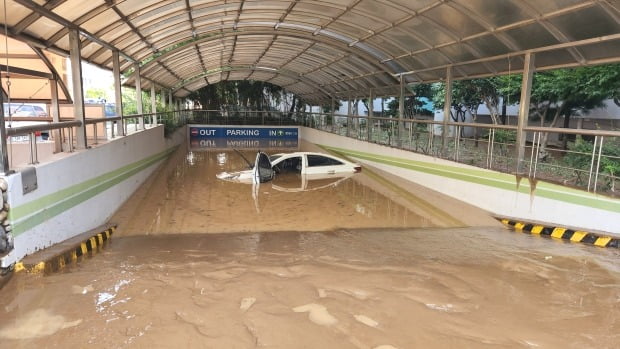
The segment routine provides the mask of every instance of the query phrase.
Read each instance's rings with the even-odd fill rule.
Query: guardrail
[[[385,145],[484,168],[516,174],[519,164],[523,168],[519,175],[534,179],[541,179],[608,195],[620,196],[616,184],[620,182],[620,132],[614,131],[556,128],[529,126],[523,128],[526,135],[525,156],[522,163],[518,164],[515,154],[518,146],[516,140],[517,126],[474,123],[445,122],[426,119],[403,119],[384,117],[374,117],[320,113],[242,110],[181,110],[158,113],[122,116],[123,128],[125,135],[157,124],[164,124],[166,134],[191,120],[196,123],[239,125],[294,125],[305,126],[362,140]],[[30,163],[37,163],[36,140],[35,133],[41,131],[58,130],[53,139],[69,147],[58,151],[74,151],[74,128],[80,126],[81,122],[64,120],[58,123],[7,128],[8,136],[28,135],[31,150]],[[97,140],[97,124],[110,122],[110,136],[114,138],[116,128],[113,124],[121,121],[120,117],[86,119],[86,125],[94,125],[93,134]],[[443,127],[448,127],[447,138],[443,137]],[[558,142],[567,144],[566,150]],[[39,121],[48,118],[33,118]]]
[[[357,139],[385,145],[471,165],[536,179],[542,179],[560,184],[614,196],[620,196],[620,192],[616,186],[620,181],[620,132],[612,131],[528,126],[523,129],[527,139],[524,150],[526,155],[521,163],[517,164],[517,126],[490,124],[434,121],[429,119],[403,119],[384,117],[374,117],[320,113],[264,111],[206,110],[191,111],[191,117],[195,122],[211,124],[284,125],[297,125],[310,127]],[[448,138],[443,138],[443,127],[448,127]],[[519,164],[523,167],[519,175],[517,169]],[[567,145],[566,150],[562,145],[565,141]]]
[[[73,152],[76,147],[76,128],[82,126],[82,122],[78,120],[63,118],[58,122],[53,122],[52,117],[5,117],[6,125],[22,122],[40,122],[39,124],[22,126],[6,126],[6,133],[10,145],[21,144],[21,141],[13,141],[14,137],[23,136],[27,137],[29,156],[28,164],[39,164],[39,152],[38,148],[41,144],[36,134],[49,134],[44,141],[54,141],[54,153],[63,152]],[[118,136],[118,123],[122,121],[121,133],[125,135],[151,127],[161,123],[165,125],[167,133],[186,123],[188,113],[184,111],[171,111],[165,112],[136,115],[129,115],[121,117],[116,116],[103,118],[87,118],[84,123],[88,131],[92,125],[91,141],[90,145],[97,145],[101,139],[99,133],[100,124],[104,124],[105,139],[112,139]]]

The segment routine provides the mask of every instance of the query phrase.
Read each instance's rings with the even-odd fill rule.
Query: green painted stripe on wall
[[[11,210],[11,220],[13,222],[13,232],[15,237],[85,201],[138,173],[165,158],[177,148],[177,146],[167,150],[92,179],[61,190],[15,208]],[[34,212],[39,212],[26,218],[23,218]]]
[[[334,147],[324,147],[335,152],[362,159],[434,175],[488,186],[506,190],[517,191],[529,195],[531,190],[528,179],[524,178],[517,189],[516,176],[508,174],[478,169],[465,168],[443,164],[438,164],[401,158],[386,156]],[[540,181],[537,185],[533,195],[573,204],[615,212],[620,212],[620,201],[575,189]]]

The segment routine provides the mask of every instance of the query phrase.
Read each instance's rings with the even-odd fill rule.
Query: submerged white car
[[[267,156],[265,153],[259,152],[256,157],[255,164],[252,169],[243,171],[233,172],[223,172],[217,175],[219,179],[249,183],[253,182],[258,183],[262,183],[272,180],[277,174],[292,173],[304,175],[334,175],[360,172],[362,167],[358,164],[326,154],[313,152],[304,152],[282,153]]]

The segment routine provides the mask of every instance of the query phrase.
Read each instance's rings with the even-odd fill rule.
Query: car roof
[[[315,152],[291,152],[287,153],[282,153],[270,154],[274,156],[297,155],[319,155],[324,156],[335,157],[332,155],[323,153]]]

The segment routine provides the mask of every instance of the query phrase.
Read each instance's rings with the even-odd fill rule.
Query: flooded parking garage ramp
[[[620,341],[620,271],[618,250],[571,244],[507,231],[482,211],[368,167],[353,175],[313,182],[296,175],[279,177],[254,189],[252,185],[218,180],[216,173],[244,168],[256,152],[224,150],[195,151],[181,148],[112,218],[118,225],[117,234],[103,250],[82,262],[50,276],[17,273],[0,292],[0,348],[54,347],[133,348],[496,348],[617,348]],[[316,150],[315,146],[301,143],[302,150]]]

